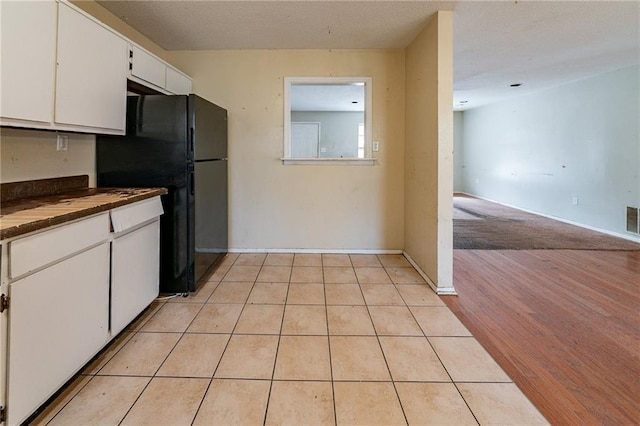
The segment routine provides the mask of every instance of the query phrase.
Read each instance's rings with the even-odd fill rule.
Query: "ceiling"
[[[251,49],[358,49],[406,47],[420,31],[433,13],[439,10],[452,10],[454,14],[454,109],[462,110],[495,102],[506,98],[544,89],[640,63],[640,1],[423,1],[379,0],[338,1],[318,0],[278,1],[242,0],[229,1],[147,0],[129,1],[97,0],[100,4],[166,50]],[[521,83],[520,87],[510,87],[515,83]]]

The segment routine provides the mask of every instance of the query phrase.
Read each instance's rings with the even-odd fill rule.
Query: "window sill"
[[[284,165],[356,165],[371,166],[375,164],[375,158],[281,158]]]

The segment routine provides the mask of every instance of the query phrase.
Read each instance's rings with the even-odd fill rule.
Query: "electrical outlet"
[[[372,148],[372,149],[374,152],[378,152],[379,150],[379,141],[373,141]]]
[[[68,135],[57,135],[57,151],[67,151],[68,147]]]
[[[579,200],[578,197],[574,197],[576,196],[572,197],[572,205],[576,206],[579,204]]]

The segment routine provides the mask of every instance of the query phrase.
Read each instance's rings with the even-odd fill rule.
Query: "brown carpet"
[[[640,250],[640,244],[630,241],[547,218],[469,196],[455,194],[454,199],[453,226],[453,249],[504,250],[564,249],[583,250]]]

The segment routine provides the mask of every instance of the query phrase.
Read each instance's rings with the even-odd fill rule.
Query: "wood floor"
[[[454,250],[454,284],[459,296],[442,297],[445,302],[552,424],[586,424],[627,425],[640,423],[640,315],[640,251],[546,250]]]

